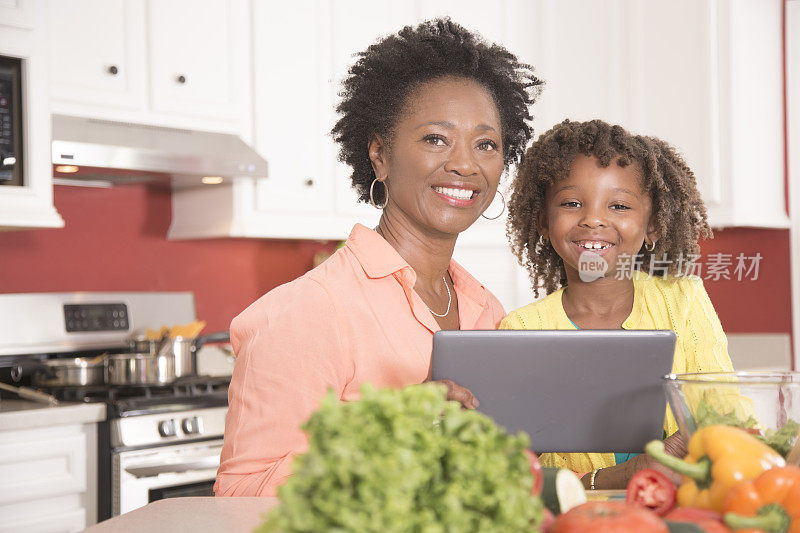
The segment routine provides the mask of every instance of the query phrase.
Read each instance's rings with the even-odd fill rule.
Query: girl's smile
[[[568,176],[552,185],[547,195],[547,207],[542,226],[542,235],[549,239],[556,251],[563,260],[571,283],[578,273],[581,255],[589,253],[604,257],[613,273],[619,265],[618,261],[622,255],[634,256],[639,252],[648,234],[648,242],[655,238],[651,222],[652,203],[648,193],[642,187],[637,165],[620,166],[615,162],[603,168],[596,158],[579,154],[572,163]]]

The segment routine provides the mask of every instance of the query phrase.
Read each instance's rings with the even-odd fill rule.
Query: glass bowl
[[[680,430],[688,441],[694,432],[701,427],[717,424],[733,425],[746,428],[786,457],[797,439],[800,428],[800,372],[743,372],[670,374],[664,377],[667,398]]]

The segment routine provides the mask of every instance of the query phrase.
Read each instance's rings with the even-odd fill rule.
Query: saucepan
[[[174,377],[177,378],[197,375],[197,353],[204,344],[219,342],[229,342],[230,336],[228,330],[203,336],[189,337],[177,336],[165,339],[149,339],[143,335],[139,335],[129,338],[129,349],[136,354],[147,354],[154,356],[161,354],[170,354],[174,359]],[[155,365],[165,365],[155,361]],[[161,344],[166,341],[166,345]]]
[[[161,353],[124,353],[110,355],[106,361],[105,372],[106,370],[105,380],[110,385],[126,386],[135,385],[164,385],[172,383],[175,379],[175,358],[165,350]]]

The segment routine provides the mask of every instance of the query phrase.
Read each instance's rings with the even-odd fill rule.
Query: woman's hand
[[[440,380],[429,380],[428,382],[446,385],[447,391],[446,399],[459,402],[465,409],[476,409],[479,405],[478,400],[470,390],[457,384],[451,380],[447,379]]]
[[[432,380],[432,364],[429,368],[427,377],[425,381],[427,383],[437,383],[445,385],[447,389],[446,399],[459,402],[465,409],[474,409],[476,408],[481,404],[470,390],[457,384],[451,380],[447,379],[437,380]]]

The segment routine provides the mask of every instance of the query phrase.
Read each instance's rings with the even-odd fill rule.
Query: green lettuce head
[[[370,385],[363,385],[361,402],[342,403],[334,393],[329,393],[304,427],[310,439],[310,448],[307,454],[297,457],[293,465],[294,475],[279,490],[280,503],[267,517],[257,533],[292,532],[502,532],[531,531],[542,522],[542,502],[531,494],[533,480],[524,450],[530,444],[526,435],[511,436],[486,416],[475,411],[462,410],[457,403],[445,400],[445,389],[442,385],[425,384],[399,389],[376,390]]]

